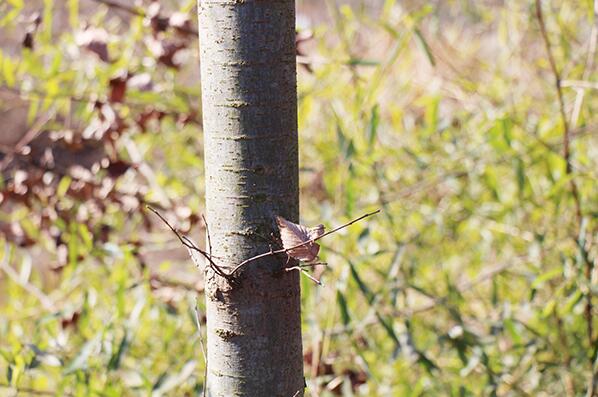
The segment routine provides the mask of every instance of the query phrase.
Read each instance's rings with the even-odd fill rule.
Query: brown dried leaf
[[[189,17],[187,13],[176,12],[171,15],[169,19],[169,23],[170,27],[174,28],[177,33],[182,36],[186,36],[187,35],[192,34],[193,30]]]
[[[61,327],[62,329],[66,329],[70,327],[73,328],[77,328],[81,313],[80,311],[74,311],[70,315],[65,315],[65,316],[61,318]]]
[[[29,32],[28,30],[25,35],[22,42],[22,46],[23,48],[27,48],[32,50],[34,46],[34,36],[33,32]]]
[[[34,13],[28,17],[28,24],[26,28],[26,33],[23,39],[22,44],[23,47],[32,50],[34,49],[34,43],[35,45],[34,37],[42,20],[39,13]]]
[[[108,37],[108,33],[104,29],[89,27],[88,28],[75,34],[75,40],[77,44],[96,54],[103,62],[111,62],[109,57],[107,45]]]
[[[105,167],[110,177],[115,178],[117,178],[121,176],[128,170],[132,167],[132,164],[128,162],[118,159],[117,160],[111,161],[110,162],[107,167]]]
[[[127,83],[129,77],[127,73],[113,78],[109,82],[110,90],[109,101],[113,103],[119,103],[123,102],[126,93]]]
[[[324,234],[324,225],[319,225],[313,228],[309,228],[289,221],[277,215],[276,219],[280,232],[281,239],[284,249],[287,249],[290,256],[298,260],[308,262],[315,260],[319,252],[320,245],[315,242],[311,242],[307,244],[297,247],[296,246],[316,238]]]
[[[162,54],[158,57],[158,61],[168,67],[179,69],[183,61],[181,54],[185,54],[182,50],[186,48],[186,44],[182,43],[178,43],[170,41],[163,41],[162,44]]]

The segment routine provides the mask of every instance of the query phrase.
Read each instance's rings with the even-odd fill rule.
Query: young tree
[[[298,221],[298,160],[296,96],[295,33],[295,6],[293,0],[201,0],[199,8],[199,25],[205,156],[207,218],[213,251],[218,263],[230,269],[247,258],[268,251],[275,225],[275,215]],[[206,285],[208,360],[208,396],[273,396],[290,397],[303,395],[304,382],[302,356],[299,272],[284,272],[285,258],[270,256],[249,264],[236,273],[234,280],[228,280],[208,268],[206,272]]]

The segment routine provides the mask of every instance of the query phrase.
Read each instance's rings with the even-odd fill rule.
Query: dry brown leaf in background
[[[310,262],[316,259],[318,255],[320,246],[315,241],[296,248],[296,246],[318,237],[324,234],[324,225],[319,225],[313,228],[306,228],[306,227],[289,221],[277,215],[276,220],[280,231],[280,235],[283,246],[283,248],[288,250],[288,254],[295,259],[306,262]]]

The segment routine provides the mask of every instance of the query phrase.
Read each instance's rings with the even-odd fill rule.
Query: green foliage
[[[598,209],[595,70],[590,38],[595,21],[590,0],[544,0],[544,22],[562,85],[566,123],[561,116],[557,92],[533,1],[476,2],[472,1],[357,1],[338,7],[330,0],[325,8],[306,16],[327,19],[314,25],[314,37],[298,43],[309,67],[299,67],[299,113],[303,224],[335,226],[376,207],[382,213],[322,240],[321,258],[329,264],[320,274],[324,288],[302,278],[305,360],[308,395],[418,396],[543,395],[583,396],[598,367],[597,273]],[[203,169],[198,71],[193,23],[178,24],[172,15],[178,11],[193,18],[195,1],[165,1],[158,15],[137,8],[117,11],[90,0],[40,1],[35,9],[21,0],[0,1],[0,99],[0,112],[23,104],[23,118],[39,137],[53,135],[68,155],[77,144],[94,146],[108,162],[94,168],[77,157],[63,170],[34,168],[28,160],[36,151],[11,153],[1,140],[0,240],[4,249],[0,271],[0,395],[26,395],[30,391],[72,396],[198,395],[203,388],[204,370],[194,312],[197,294],[203,292],[201,276],[166,229],[143,211],[143,203],[155,205],[199,242]],[[564,155],[565,127],[569,132],[570,173]],[[300,16],[312,2],[299,2]]]

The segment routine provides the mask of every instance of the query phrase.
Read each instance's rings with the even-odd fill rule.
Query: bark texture
[[[230,269],[247,258],[268,251],[272,233],[276,230],[275,216],[280,215],[290,220],[299,221],[295,43],[295,0],[202,0],[199,9],[200,52],[205,149],[206,195],[206,210],[214,254],[218,263]],[[302,396],[304,387],[301,333],[299,276],[297,272],[281,272],[286,258],[270,257],[251,263],[240,272],[236,282],[230,283],[210,270],[206,270],[206,290],[208,346],[208,395],[212,397],[248,396],[281,397]]]

